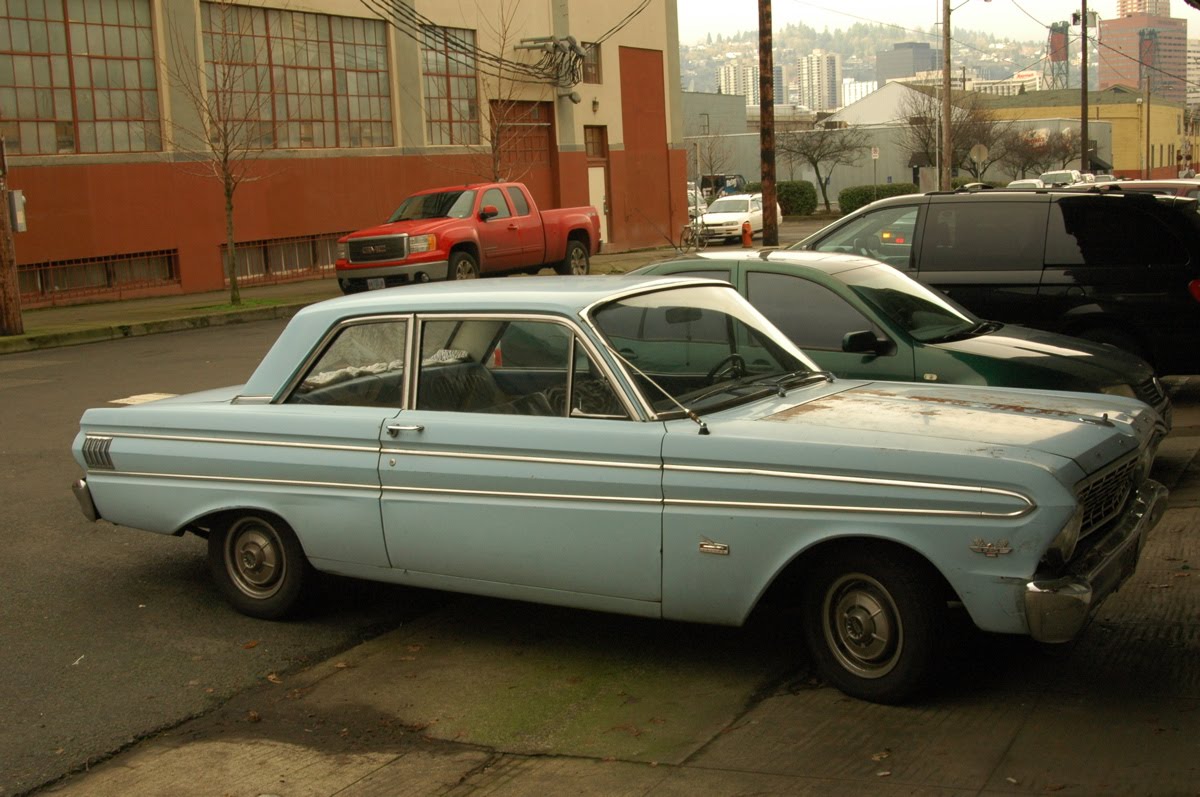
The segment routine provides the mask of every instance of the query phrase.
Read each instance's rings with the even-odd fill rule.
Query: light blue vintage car
[[[1133,572],[1147,534],[1163,513],[1167,491],[1147,476],[1163,431],[1155,412],[1137,400],[1096,395],[840,380],[822,372],[729,285],[691,277],[527,277],[412,286],[337,299],[309,307],[294,318],[246,384],[129,407],[88,409],[73,451],[86,473],[74,490],[87,517],[165,534],[206,536],[212,573],[234,607],[255,617],[281,618],[299,607],[317,570],[366,579],[676,620],[737,625],[767,598],[794,601],[803,613],[808,646],[823,677],[851,695],[882,702],[902,701],[929,680],[941,658],[946,612],[964,609],[981,629],[1062,643],[1079,634],[1097,605]]]

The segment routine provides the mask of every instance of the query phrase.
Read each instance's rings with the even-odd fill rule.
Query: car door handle
[[[511,225],[508,225],[507,229],[511,231],[518,231],[519,229],[518,225],[514,224],[509,224]]]
[[[402,432],[420,432],[424,430],[424,425],[388,425],[386,428],[387,433],[394,438],[398,436]]]

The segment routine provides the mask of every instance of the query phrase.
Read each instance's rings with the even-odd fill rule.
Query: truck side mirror
[[[479,218],[484,221],[494,217],[498,216],[498,210],[496,206],[492,205],[485,205],[480,209]]]

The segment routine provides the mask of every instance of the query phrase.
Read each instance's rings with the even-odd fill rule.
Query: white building
[[[734,63],[721,66],[718,75],[718,86],[720,94],[739,95],[746,97],[746,104],[756,106],[760,103],[759,80],[759,67]]]
[[[1200,105],[1200,39],[1189,39],[1187,43],[1186,64],[1186,73],[1187,87],[1186,104],[1190,107]]]
[[[862,99],[877,90],[879,86],[878,81],[874,80],[866,81],[861,81],[850,78],[843,78],[842,83],[842,102],[843,106],[852,104]]]
[[[842,67],[840,55],[816,50],[812,54],[798,58],[798,71],[799,103],[815,111],[834,110],[841,107]]]

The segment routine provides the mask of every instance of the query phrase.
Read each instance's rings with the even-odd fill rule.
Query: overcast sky
[[[790,22],[802,22],[816,30],[846,28],[856,22],[893,24],[905,29],[926,31],[939,21],[943,0],[772,0],[773,27],[777,29]],[[1070,21],[1071,12],[1081,9],[1081,0],[965,0],[952,0],[952,30],[956,27],[993,32],[998,36],[1024,41],[1043,41],[1047,35],[1046,25],[1058,21]],[[728,33],[758,29],[758,0],[678,0],[680,43],[691,44],[703,40],[707,34]],[[1200,11],[1190,7],[1182,0],[1171,0],[1171,16],[1189,20],[1189,38],[1200,38]],[[1116,0],[1090,0],[1087,7],[1102,19],[1116,16]]]

